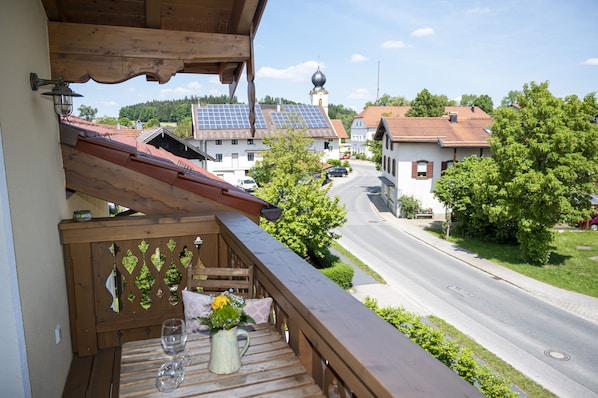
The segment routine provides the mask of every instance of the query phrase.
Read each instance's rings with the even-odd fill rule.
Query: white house
[[[432,209],[433,216],[444,216],[445,208],[434,196],[433,191],[434,183],[447,168],[469,156],[491,156],[488,140],[490,136],[490,127],[494,119],[477,107],[445,107],[447,116],[439,117],[406,117],[382,116],[373,139],[382,140],[382,155],[381,192],[384,201],[395,215],[401,216],[401,210],[397,200],[404,195],[412,196],[420,201],[423,209]]]
[[[310,92],[311,104],[285,105],[255,105],[256,122],[255,127],[255,135],[251,133],[249,123],[249,106],[244,104],[213,104],[192,106],[193,130],[193,138],[188,141],[216,160],[207,162],[207,170],[232,183],[245,176],[256,161],[261,160],[261,152],[268,149],[263,143],[263,138],[273,136],[289,129],[304,130],[307,137],[313,139],[310,150],[321,154],[323,162],[329,159],[339,159],[341,140],[348,136],[341,123],[329,119],[327,111],[328,107],[328,92],[323,88],[326,78],[319,68],[312,77],[313,88]]]

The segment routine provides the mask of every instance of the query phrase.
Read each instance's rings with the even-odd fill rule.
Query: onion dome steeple
[[[323,87],[326,82],[326,77],[320,70],[319,65],[317,71],[313,74],[311,80],[314,85],[314,87],[312,91],[324,90],[324,87]]]

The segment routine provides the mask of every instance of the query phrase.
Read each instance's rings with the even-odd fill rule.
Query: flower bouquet
[[[196,318],[204,325],[208,326],[212,335],[222,330],[229,330],[239,325],[250,323],[255,323],[254,319],[244,311],[245,304],[245,300],[229,291],[225,292],[212,298],[211,308],[206,316]]]

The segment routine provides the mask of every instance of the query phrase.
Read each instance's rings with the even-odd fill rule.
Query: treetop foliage
[[[265,230],[300,256],[310,258],[314,262],[324,257],[329,247],[337,236],[333,231],[344,224],[346,211],[337,198],[331,199],[327,194],[330,187],[320,187],[323,175],[320,154],[309,150],[312,139],[305,137],[302,131],[290,129],[273,137],[264,138],[264,144],[270,148],[263,153],[263,158],[249,171],[260,187],[256,192],[257,196],[282,208],[282,216],[275,222],[262,222],[261,225]]]
[[[441,117],[444,113],[445,107],[449,105],[449,101],[445,95],[439,96],[431,94],[428,90],[424,88],[411,103],[411,108],[406,112],[405,116],[410,117]]]
[[[155,100],[133,105],[122,107],[119,112],[119,118],[127,118],[131,120],[145,122],[153,118],[157,119],[161,122],[178,122],[187,117],[191,117],[191,104],[224,104],[228,103],[239,104],[236,97],[231,101],[227,95],[215,96],[210,95],[199,97],[195,96],[187,97],[177,100],[163,100],[161,101]]]
[[[482,223],[493,224],[494,232],[500,231],[504,238],[508,234],[515,235],[529,262],[546,264],[550,257],[553,226],[561,222],[573,223],[589,217],[591,205],[591,194],[598,192],[596,177],[598,173],[598,125],[591,122],[598,113],[598,105],[594,94],[589,94],[582,101],[575,95],[562,99],[553,96],[548,89],[548,82],[538,84],[534,82],[524,85],[523,92],[516,97],[520,108],[502,107],[496,110],[490,142],[493,157],[477,161],[467,159],[447,170],[435,185],[435,193],[439,200],[453,208],[456,216],[464,217],[470,228],[487,229]],[[449,179],[454,182],[452,191],[448,183]]]

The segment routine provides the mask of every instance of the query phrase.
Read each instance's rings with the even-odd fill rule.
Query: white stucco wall
[[[1,200],[0,223],[4,229],[0,237],[7,246],[0,256],[4,281],[8,281],[12,290],[11,305],[4,303],[8,290],[1,286],[3,304],[0,308],[0,316],[3,322],[14,321],[15,329],[0,328],[1,351],[19,355],[26,352],[26,357],[18,362],[7,361],[0,371],[1,395],[11,396],[56,397],[61,395],[72,357],[63,255],[57,226],[61,219],[70,217],[76,205],[71,205],[66,199],[64,177],[61,160],[57,119],[50,98],[30,90],[28,73],[35,72],[42,78],[50,78],[46,16],[39,0],[7,0],[2,2],[0,17],[0,47],[3,57],[0,67],[0,123],[5,175],[0,177],[0,188],[5,178],[6,197]],[[63,339],[60,344],[55,344],[55,326],[61,324]]]
[[[479,148],[458,148],[455,155],[453,148],[441,148],[437,143],[394,143],[392,152],[383,145],[383,156],[389,157],[396,160],[397,169],[394,177],[389,171],[382,171],[381,175],[394,183],[397,188],[393,190],[386,188],[387,192],[397,196],[388,199],[386,203],[390,205],[402,195],[408,195],[420,200],[423,209],[432,208],[436,218],[445,215],[445,207],[434,197],[433,190],[435,181],[441,177],[442,162],[452,160],[454,156],[457,161],[461,161],[465,158],[474,155],[479,156],[480,152]],[[412,161],[423,161],[434,162],[432,178],[426,179],[412,179]],[[483,155],[487,156],[491,153],[487,148]]]

